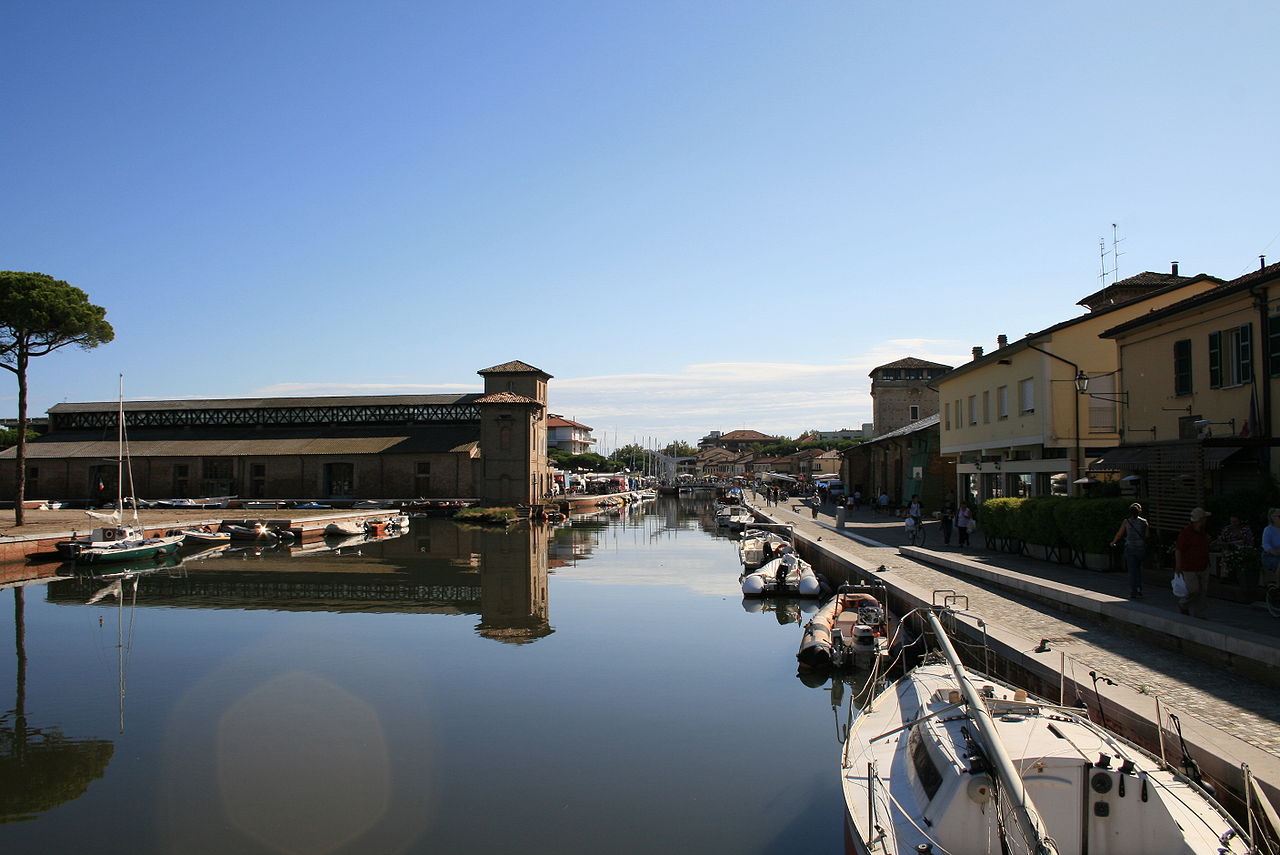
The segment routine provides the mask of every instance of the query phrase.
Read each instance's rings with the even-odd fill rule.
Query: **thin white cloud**
[[[890,340],[873,344],[865,351],[828,362],[791,362],[781,361],[693,363],[673,371],[609,375],[559,376],[550,384],[550,411],[590,426],[605,450],[639,439],[662,444],[675,439],[695,442],[711,430],[752,429],[775,435],[795,436],[808,429],[854,429],[871,420],[870,372],[873,368],[909,356],[955,366],[969,358],[961,341],[919,338]],[[277,383],[254,390],[253,395],[283,397],[336,395],[463,394],[481,391],[478,384],[347,383],[331,381]]]

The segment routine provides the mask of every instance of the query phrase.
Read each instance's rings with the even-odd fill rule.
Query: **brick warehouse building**
[[[146,498],[188,498],[235,495],[242,499],[358,499],[473,498],[499,505],[534,503],[550,489],[550,471],[546,456],[547,372],[515,360],[477,372],[485,379],[483,394],[143,401],[124,403],[134,490],[123,489]],[[117,402],[58,404],[49,411],[50,433],[27,443],[27,497],[106,502],[116,497]],[[0,453],[0,495],[13,496],[15,448]]]

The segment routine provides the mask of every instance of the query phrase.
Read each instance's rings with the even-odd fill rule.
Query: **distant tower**
[[[479,497],[489,504],[500,505],[536,504],[551,488],[547,448],[547,382],[552,376],[526,363],[514,361],[479,371],[485,382],[485,394],[475,401],[480,410],[481,432],[476,484]]]
[[[872,379],[871,394],[873,401],[873,436],[880,436],[911,423],[938,413],[939,409],[939,393],[929,386],[933,381],[950,371],[952,367],[911,357],[874,368],[869,375]]]

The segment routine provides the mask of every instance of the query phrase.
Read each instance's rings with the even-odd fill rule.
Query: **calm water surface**
[[[0,669],[0,851],[117,853],[470,853],[839,853],[842,847],[836,724],[829,687],[808,688],[795,676],[796,608],[744,607],[734,542],[715,535],[710,506],[666,499],[620,517],[575,521],[568,527],[497,532],[422,518],[402,537],[329,551],[225,552],[139,579],[137,591],[87,604],[107,583],[80,579],[0,592],[0,636],[9,648]]]

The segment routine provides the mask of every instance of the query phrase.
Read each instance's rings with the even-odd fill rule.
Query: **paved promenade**
[[[1086,682],[1091,669],[1119,684],[1115,690],[1104,686],[1102,691],[1157,696],[1184,720],[1191,715],[1198,719],[1196,730],[1215,730],[1241,742],[1259,751],[1231,751],[1229,756],[1241,756],[1262,779],[1280,780],[1280,688],[1273,682],[1254,681],[1222,666],[1171,651],[1146,640],[1161,632],[1193,640],[1248,660],[1253,668],[1274,668],[1280,657],[1280,622],[1263,607],[1211,599],[1206,620],[1180,615],[1167,580],[1147,579],[1142,601],[1129,601],[1126,574],[1098,572],[984,549],[978,535],[972,548],[943,545],[938,523],[928,522],[925,549],[907,547],[902,519],[875,515],[867,508],[852,515],[842,530],[836,527],[833,508],[827,504],[813,519],[810,508],[793,499],[771,505],[752,495],[752,507],[778,522],[794,524],[800,534],[868,570],[884,565],[886,578],[926,592],[949,588],[969,597],[970,608],[990,625],[1022,637],[1027,652],[1047,638],[1053,651],[1066,654],[1067,671]],[[1073,604],[1069,612],[1045,604],[1045,596]]]

